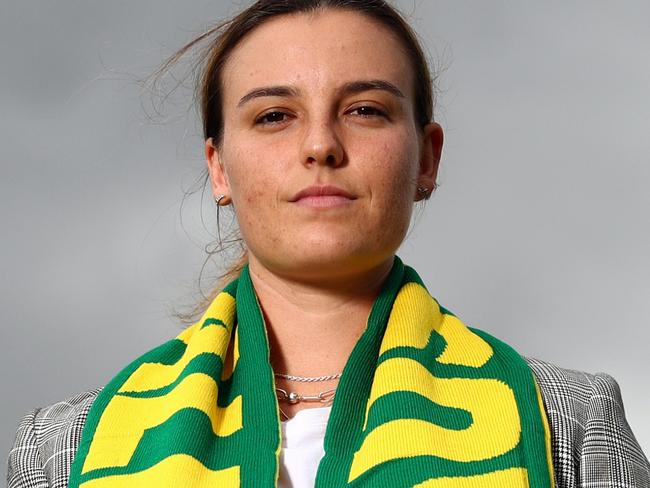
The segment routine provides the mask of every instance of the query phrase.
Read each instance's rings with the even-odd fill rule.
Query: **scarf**
[[[538,386],[525,360],[509,346],[484,332],[466,326],[432,297],[416,272],[395,256],[393,266],[372,306],[365,329],[351,353],[340,378],[324,438],[325,453],[317,469],[316,488],[360,487],[481,488],[511,487],[553,488],[549,429]],[[282,441],[279,412],[265,322],[247,268],[215,298],[200,320],[175,338],[139,357],[113,378],[97,397],[89,412],[71,471],[70,487],[96,488],[165,487],[234,487],[261,488],[277,486]]]

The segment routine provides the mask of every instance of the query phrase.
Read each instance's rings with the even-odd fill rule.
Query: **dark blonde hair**
[[[231,19],[217,24],[185,45],[168,58],[152,76],[155,80],[159,78],[186,53],[201,44],[208,43],[199,59],[199,68],[195,86],[195,99],[199,103],[204,139],[212,138],[216,148],[222,144],[224,131],[223,104],[223,70],[231,54],[244,37],[257,27],[277,16],[302,13],[312,13],[332,9],[346,10],[364,15],[389,29],[402,44],[414,74],[414,113],[416,125],[420,131],[433,120],[434,98],[434,85],[425,54],[415,32],[395,8],[384,0],[259,0]],[[247,262],[246,249],[240,238],[231,236],[230,243],[239,241],[240,252],[232,259],[230,265],[220,277],[213,290],[188,314],[180,315],[185,321],[192,321],[204,310],[226,283],[237,277]],[[208,250],[208,259],[214,254],[225,250],[221,237],[212,251]],[[209,180],[206,170],[204,185]]]

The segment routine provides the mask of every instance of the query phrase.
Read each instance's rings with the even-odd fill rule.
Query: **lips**
[[[356,199],[356,197],[350,193],[338,187],[330,185],[319,186],[315,185],[303,189],[292,197],[291,202],[296,202],[305,199],[316,199],[320,197],[327,199],[326,197],[337,197],[352,200]],[[328,199],[332,201],[332,198]]]
[[[323,211],[347,208],[357,197],[344,189],[330,185],[313,185],[298,192],[290,201],[300,207],[312,210],[309,211]]]

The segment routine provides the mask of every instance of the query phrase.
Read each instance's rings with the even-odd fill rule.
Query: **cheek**
[[[226,157],[230,186],[235,207],[261,209],[272,204],[269,200],[274,198],[278,180],[272,156],[268,152],[254,146],[238,144],[236,150],[229,153]]]
[[[405,144],[404,141],[409,141],[409,135],[404,134],[400,137],[384,141],[376,146],[379,150],[371,157],[372,165],[367,173],[369,181],[371,196],[371,211],[374,216],[374,228],[380,232],[390,229],[396,237],[406,233],[409,225],[414,203],[413,190],[418,168],[417,147],[412,144]]]
[[[417,149],[411,144],[407,144],[403,141],[408,141],[408,134],[384,141],[375,145],[372,153],[366,156],[371,166],[368,170],[367,175],[372,182],[373,199],[385,199],[393,206],[401,208],[412,202],[411,194],[413,185],[416,178],[418,165],[417,156]]]
[[[227,171],[232,195],[234,209],[239,226],[244,238],[248,242],[256,241],[260,238],[273,240],[274,230],[278,226],[277,211],[279,189],[282,182],[282,173],[278,162],[274,159],[274,155],[269,153],[268,148],[260,148],[250,144],[246,145],[239,143],[236,151],[229,152],[226,156]]]

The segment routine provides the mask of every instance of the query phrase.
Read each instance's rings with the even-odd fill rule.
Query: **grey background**
[[[648,164],[650,117],[649,2],[461,2],[451,0],[438,2],[398,2],[421,35],[437,65],[444,65],[437,117],[447,133],[438,191],[421,214],[399,255],[420,272],[435,297],[470,324],[491,332],[524,353],[570,368],[611,373],[621,384],[628,419],[645,451],[650,451],[649,383],[650,295],[650,170]],[[175,2],[3,0],[0,18],[0,156],[1,170],[0,336],[1,342],[0,451],[8,453],[19,418],[29,410],[104,384],[129,361],[181,331],[170,310],[193,300],[205,245],[211,237],[198,218],[203,207],[207,229],[214,228],[213,204],[194,193],[181,209],[183,194],[204,169],[202,141],[186,90],[173,97],[161,117],[150,119],[135,77],[145,75],[210,22],[239,8],[227,2],[190,0]]]

